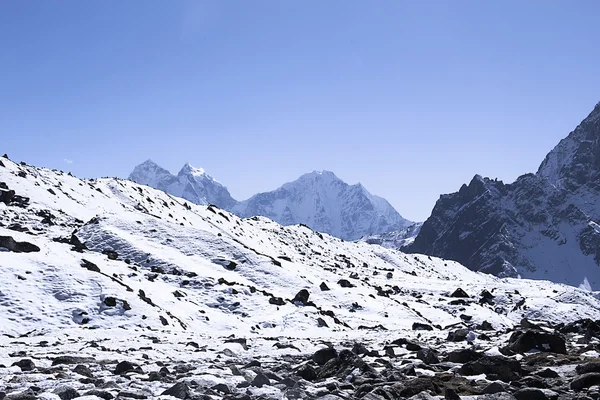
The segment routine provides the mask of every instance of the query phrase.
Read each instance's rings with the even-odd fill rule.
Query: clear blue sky
[[[361,182],[373,193],[385,197],[407,218],[424,221],[440,194],[456,191],[476,173],[512,182],[521,173],[534,172],[546,153],[584,118],[600,99],[600,54],[598,50],[600,1],[513,1],[355,1],[349,0],[239,1],[55,1],[0,1],[0,152],[32,164],[71,171],[81,177],[112,176],[126,177],[135,165],[150,158],[175,173],[187,161],[206,170],[228,187],[235,198],[243,199],[259,191],[271,190],[312,170],[330,169],[349,183]]]

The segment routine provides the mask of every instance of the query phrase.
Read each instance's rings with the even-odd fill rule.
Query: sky
[[[185,162],[200,167],[227,186],[234,198],[243,200],[258,192],[272,190],[312,170],[330,170],[350,184],[361,182],[370,192],[386,198],[405,218],[425,221],[440,194],[454,192],[478,174],[510,182],[523,173],[535,172],[543,157],[591,111],[600,98],[600,53],[597,49],[599,1],[511,0],[497,2],[474,0],[448,1],[261,0],[159,1],[152,0],[62,1],[0,1],[0,151],[14,160],[72,172],[78,177],[127,176],[136,165],[149,158],[176,174]]]

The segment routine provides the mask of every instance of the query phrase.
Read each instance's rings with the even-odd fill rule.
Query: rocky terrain
[[[404,247],[405,251],[438,256],[455,260],[473,270],[504,276],[551,280],[594,289],[600,287],[600,212],[600,103],[583,122],[548,154],[536,174],[525,174],[510,184],[476,175],[468,185],[463,185],[457,193],[442,195],[412,244]]]
[[[111,178],[84,181],[65,173],[14,162],[5,157],[0,160],[0,400],[35,399],[263,399],[564,399],[599,398],[600,368],[597,362],[600,339],[600,302],[598,293],[550,282],[496,277],[471,271],[455,262],[424,255],[411,255],[365,243],[347,242],[301,225],[283,226],[263,217],[242,218],[213,206],[201,206],[134,182]]]
[[[404,218],[383,198],[370,194],[361,184],[349,185],[329,171],[316,171],[302,175],[299,179],[285,184],[276,190],[257,194],[246,200],[238,202],[232,198],[226,188],[207,174],[204,170],[192,167],[187,163],[176,176],[149,160],[136,167],[129,177],[132,181],[158,189],[201,205],[213,204],[244,218],[256,216],[263,216],[284,225],[304,224],[317,231],[327,233],[345,240],[356,240],[366,236],[404,230],[413,224]]]

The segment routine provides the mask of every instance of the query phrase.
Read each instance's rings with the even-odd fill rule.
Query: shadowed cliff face
[[[477,176],[467,185],[463,185],[458,192],[441,196],[414,242],[403,250],[411,252],[429,254],[458,261],[471,269],[491,273],[500,277],[515,276],[552,280],[577,285],[587,280],[594,287],[600,287],[600,228],[596,223],[600,218],[600,105],[597,105],[589,116],[548,154],[536,174],[525,174],[510,184]]]

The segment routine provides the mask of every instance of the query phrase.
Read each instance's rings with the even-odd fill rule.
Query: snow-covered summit
[[[257,215],[265,216],[285,225],[303,223],[318,231],[328,233],[346,240],[355,240],[367,235],[383,233],[403,228],[412,223],[404,218],[384,199],[370,194],[362,184],[349,185],[329,171],[315,171],[303,175],[296,180],[285,184],[273,191],[258,194],[245,201],[240,202],[231,210],[242,217]]]
[[[215,204],[223,208],[231,207],[235,202],[226,187],[206,173],[204,169],[194,167],[187,163],[184,165],[176,176],[165,169],[159,166],[151,160],[148,160],[143,163],[135,167],[129,178],[134,182],[152,187],[166,192],[176,196],[184,198],[196,204]]]
[[[247,200],[238,202],[232,198],[226,188],[210,176],[201,168],[196,168],[186,163],[176,177],[151,161],[147,161],[134,169],[129,179],[186,199],[197,204],[213,204],[243,217],[264,216],[284,225],[304,224],[315,230],[333,235],[346,240],[355,240],[365,236],[374,235],[403,229],[413,223],[403,218],[384,198],[370,194],[362,184],[349,185],[336,176],[333,172],[325,170],[312,172],[304,174],[294,181],[285,184],[275,191],[257,194]]]

